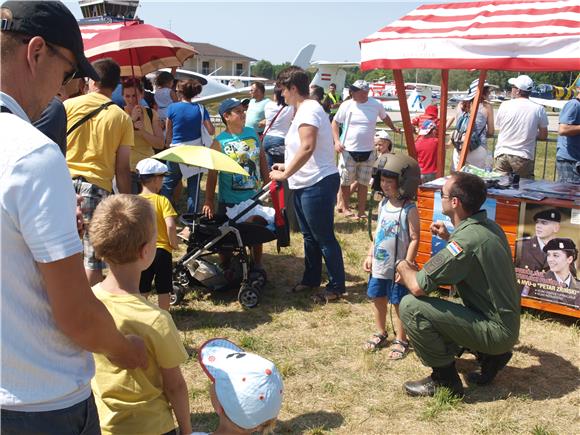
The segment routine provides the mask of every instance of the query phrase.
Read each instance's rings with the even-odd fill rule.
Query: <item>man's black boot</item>
[[[453,362],[452,364],[444,367],[433,367],[431,376],[418,381],[409,381],[404,384],[404,389],[407,394],[411,396],[433,396],[435,393],[437,388],[446,387],[450,389],[452,393],[460,397],[464,395],[463,385]]]
[[[487,385],[491,383],[499,371],[504,368],[512,357],[512,351],[498,355],[492,355],[480,353],[478,359],[481,364],[481,369],[480,373],[476,372],[469,373],[467,377],[469,383],[474,383],[478,385]]]

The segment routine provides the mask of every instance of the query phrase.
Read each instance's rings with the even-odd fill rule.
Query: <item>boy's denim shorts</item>
[[[389,279],[383,279],[370,277],[368,284],[367,296],[372,299],[383,297],[386,297],[391,304],[398,305],[403,297],[409,293],[408,289],[403,285],[396,283]]]

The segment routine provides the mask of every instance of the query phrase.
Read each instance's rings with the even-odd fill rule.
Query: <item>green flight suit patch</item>
[[[424,269],[426,273],[430,275],[434,273],[453,258],[451,252],[446,249],[442,249],[425,264],[423,269]]]

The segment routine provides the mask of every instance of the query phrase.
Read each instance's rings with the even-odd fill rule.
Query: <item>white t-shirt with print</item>
[[[327,114],[319,103],[313,100],[304,100],[298,109],[286,136],[285,161],[287,166],[292,161],[301,145],[299,134],[299,127],[304,124],[316,127],[318,129],[315,149],[309,160],[294,174],[288,179],[290,189],[300,189],[312,186],[324,178],[330,175],[338,172],[336,165],[334,154],[334,147],[330,122]]]
[[[356,151],[360,152],[371,151],[374,149],[374,140],[375,130],[378,118],[383,119],[387,116],[384,106],[374,98],[369,98],[365,103],[358,103],[353,100],[349,100],[341,104],[334,118],[337,122],[342,124],[343,132],[341,138],[341,142],[347,151]]]
[[[14,113],[0,113],[0,130],[3,136],[0,145],[0,219],[2,248],[0,252],[1,338],[2,347],[1,358],[0,407],[9,410],[27,412],[51,411],[70,407],[87,399],[91,395],[90,381],[94,374],[93,356],[76,345],[57,327],[37,263],[50,263],[81,253],[83,249],[76,227],[76,199],[66,162],[57,145],[33,126],[18,104],[8,95],[0,93],[0,101]]]
[[[528,159],[534,159],[537,137],[539,128],[547,128],[548,124],[548,119],[544,107],[526,98],[516,98],[503,102],[499,107],[496,118],[495,125],[499,132],[494,157],[504,154],[514,155]]]
[[[265,107],[265,114],[266,124],[265,131],[267,136],[285,137],[291,125],[294,114],[294,108],[291,106],[280,106],[274,101],[269,101]],[[275,116],[276,118],[272,126],[270,126]],[[280,114],[276,117],[276,115],[280,110]]]

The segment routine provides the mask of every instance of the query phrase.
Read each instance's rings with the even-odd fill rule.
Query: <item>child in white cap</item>
[[[376,131],[374,141],[375,146],[377,153],[377,159],[384,154],[391,153],[393,146],[392,140],[388,132],[383,129],[379,129],[381,130]]]
[[[277,417],[282,405],[283,391],[283,385],[282,378],[274,363],[255,354],[248,353],[226,339],[217,338],[207,341],[200,349],[198,357],[202,368],[212,382],[210,394],[212,404],[219,417],[219,426],[211,435],[224,435],[251,434],[257,432],[265,434],[271,433],[275,426]],[[198,432],[191,435],[208,435]]]
[[[162,186],[164,177],[168,170],[166,165],[153,158],[146,158],[137,163],[136,167],[143,189],[140,195],[148,200],[152,205],[156,213],[157,231],[156,254],[153,262],[147,269],[142,272],[139,288],[142,295],[146,296],[151,292],[153,280],[155,283],[155,287],[158,298],[158,306],[165,310],[169,310],[170,302],[169,294],[172,287],[172,250],[178,248],[178,243],[176,231],[176,218],[177,214],[169,200],[164,196],[158,194]]]

